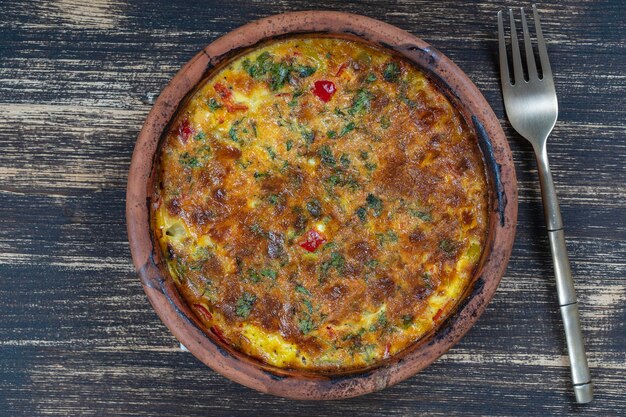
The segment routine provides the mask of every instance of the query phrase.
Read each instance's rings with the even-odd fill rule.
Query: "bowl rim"
[[[492,109],[474,84],[454,63],[424,41],[401,29],[378,20],[355,14],[330,11],[305,11],[274,15],[244,25],[215,40],[186,63],[160,94],[139,133],[129,169],[126,204],[127,229],[133,262],[147,297],[160,318],[180,342],[196,357],[217,372],[236,382],[259,391],[293,399],[337,399],[357,396],[379,390],[409,378],[432,363],[460,340],[476,321],[492,298],[505,271],[513,246],[517,216],[517,185],[511,152],[500,124]],[[198,320],[179,295],[171,279],[166,278],[151,236],[150,210],[154,163],[163,132],[175,115],[180,105],[211,70],[240,51],[273,38],[308,33],[321,33],[346,37],[355,37],[401,55],[429,74],[440,86],[477,135],[487,168],[491,191],[490,228],[481,270],[470,286],[468,294],[454,312],[430,335],[406,350],[375,367],[337,375],[316,374],[282,369],[267,365],[233,350],[215,334],[208,335]]]

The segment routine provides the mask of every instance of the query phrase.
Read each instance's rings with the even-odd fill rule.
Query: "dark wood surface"
[[[0,415],[172,415],[447,415],[626,415],[626,3],[617,1],[577,1],[543,3],[540,8],[559,97],[560,117],[550,141],[551,161],[560,198],[596,394],[594,403],[581,407],[574,404],[532,150],[505,121],[497,70],[496,13],[505,2],[471,1],[430,2],[414,0],[386,2],[237,1],[189,2],[178,1],[68,0],[33,1],[0,1],[0,347]],[[405,382],[375,394],[337,402],[295,402],[258,393],[224,379],[184,351],[152,310],[131,265],[124,215],[126,177],[134,142],[153,100],[183,63],[215,38],[251,20],[279,12],[331,8],[375,17],[419,35],[455,61],[485,94],[508,135],[517,167],[520,199],[517,239],[507,272],[496,295],[483,317],[460,343],[429,368]]]

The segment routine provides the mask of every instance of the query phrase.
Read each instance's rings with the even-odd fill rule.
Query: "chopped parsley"
[[[367,162],[365,163],[365,167],[368,171],[372,171],[376,170],[377,166],[377,164],[369,162]]]
[[[381,199],[377,197],[372,194],[369,194],[366,199],[368,206],[372,211],[375,217],[377,217],[381,215],[383,206],[383,203]]]
[[[307,334],[313,330],[314,330],[314,325],[312,320],[310,316],[306,314],[305,318],[299,320],[298,325],[299,329],[303,334]]]
[[[202,166],[203,165],[198,159],[187,152],[184,152],[180,154],[179,159],[179,163],[185,167],[188,168],[197,168]]]
[[[370,83],[376,81],[377,79],[376,75],[373,73],[369,73],[365,79],[366,82]]]
[[[332,251],[329,259],[322,263],[321,268],[323,276],[326,276],[331,269],[335,269],[338,273],[342,273],[345,263],[345,259],[343,255],[336,251]]]
[[[297,72],[300,77],[304,78],[309,76],[316,72],[316,68],[312,66],[307,66],[297,65],[293,67],[293,71]]]
[[[313,142],[315,138],[315,133],[311,130],[309,130],[303,127],[301,130],[301,134],[306,143],[309,144],[313,143]]]
[[[202,141],[205,140],[206,136],[205,132],[201,131],[194,136],[194,140],[198,141]]]
[[[271,89],[274,91],[278,90],[286,84],[292,73],[297,75],[302,78],[310,76],[316,71],[315,67],[304,65],[296,65],[283,62],[275,62],[271,54],[266,51],[261,54],[253,61],[247,59],[242,62],[242,68],[253,78],[257,80],[263,80],[269,83]]]
[[[292,149],[293,145],[293,141],[291,140],[287,140],[286,145],[286,150],[289,151]]]
[[[221,108],[223,106],[214,98],[210,98],[207,102],[207,104],[209,108],[211,111],[215,111]]]
[[[386,116],[382,116],[380,119],[380,124],[383,129],[385,129],[389,128],[391,124],[390,119]]]
[[[247,292],[244,292],[242,296],[238,300],[236,306],[236,315],[240,317],[245,319],[248,317],[257,298],[255,295]]]
[[[398,80],[400,73],[400,69],[397,63],[393,62],[389,62],[384,69],[383,74],[384,79],[389,82],[394,82]]]
[[[431,213],[425,211],[413,209],[410,209],[409,212],[413,217],[416,217],[423,221],[428,222],[432,221],[432,217]]]
[[[229,130],[229,136],[232,141],[237,142],[239,141],[239,139],[237,135],[237,126],[239,125],[240,121],[237,121],[233,123]]]
[[[328,130],[326,136],[330,139],[335,138],[337,134],[336,131],[332,130]]]
[[[345,135],[355,129],[355,123],[353,122],[349,122],[348,124],[343,127],[339,134],[340,137]]]
[[[306,207],[307,211],[311,214],[311,216],[315,218],[319,218],[322,214],[322,210],[320,202],[316,199],[312,199],[306,203]]]
[[[370,108],[370,103],[373,96],[370,92],[364,89],[360,89],[357,93],[353,100],[352,106],[348,111],[349,115],[354,115]]]
[[[311,293],[303,286],[299,284],[297,284],[295,288],[295,291],[305,295],[307,296],[311,296]]]
[[[356,211],[356,213],[361,222],[366,222],[367,218],[367,212],[365,208],[366,207],[359,207]]]
[[[277,155],[273,148],[271,146],[267,146],[266,149],[267,152],[271,159],[275,159]]]
[[[255,270],[251,269],[249,269],[247,274],[247,278],[251,281],[255,283],[258,283],[260,280],[261,279],[259,275]]]
[[[277,271],[274,270],[269,268],[265,268],[260,271],[261,276],[269,278],[273,280],[275,280],[277,277]]]
[[[336,165],[336,161],[334,157],[331,148],[327,145],[323,145],[320,149],[318,153],[320,157],[322,162],[327,165],[332,166]]]

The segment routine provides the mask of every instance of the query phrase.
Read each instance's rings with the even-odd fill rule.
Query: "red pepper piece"
[[[349,63],[345,62],[342,64],[341,65],[336,73],[336,76],[339,77],[344,71],[347,68],[348,64]]]
[[[386,345],[384,353],[383,358],[386,358],[385,359],[390,357],[390,350],[391,346],[389,342]]]
[[[327,102],[331,99],[335,92],[336,88],[333,82],[325,80],[315,81],[313,91],[315,95],[319,97],[323,102]]]
[[[299,243],[301,247],[309,252],[313,252],[322,244],[326,241],[325,237],[318,232],[318,231],[314,229],[310,229],[305,235],[303,241]]]
[[[449,302],[442,307],[441,307],[433,317],[433,321],[435,322],[439,320],[447,307],[449,303]]]
[[[226,99],[231,97],[232,93],[227,87],[220,83],[216,83],[214,86],[215,91],[219,94],[221,98]]]
[[[204,305],[200,304],[194,304],[194,308],[195,306],[202,314],[206,319],[211,320],[212,320],[212,315]]]
[[[232,100],[232,92],[227,87],[220,83],[216,83],[214,86],[215,91],[219,94],[222,99],[227,111],[231,112],[240,111],[244,111],[248,110],[248,106],[244,104],[238,103],[234,103]]]
[[[223,333],[221,329],[219,327],[215,326],[214,326],[210,328],[211,332],[217,336],[223,343],[227,343]]]
[[[186,143],[189,138],[193,133],[193,129],[187,117],[185,117],[180,124],[178,130],[179,137],[183,143]]]

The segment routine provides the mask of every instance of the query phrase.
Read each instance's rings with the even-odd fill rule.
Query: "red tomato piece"
[[[209,320],[213,319],[212,318],[212,315],[204,305],[200,304],[194,304],[194,308],[195,307]]]
[[[218,93],[223,100],[225,106],[228,112],[243,111],[248,110],[248,106],[244,104],[238,103],[234,103],[232,100],[232,93],[229,88],[224,85],[220,83],[216,83],[214,86],[215,91]]]
[[[319,80],[314,83],[313,93],[318,97],[324,102],[328,102],[332,97],[336,91],[336,87],[332,81],[323,80]]]
[[[185,117],[180,124],[178,130],[179,136],[182,142],[185,143],[193,133],[193,129],[188,119],[188,118]]]
[[[314,229],[310,229],[305,235],[303,241],[299,243],[301,247],[309,252],[313,252],[322,244],[326,241],[325,237],[321,235],[318,231]]]

